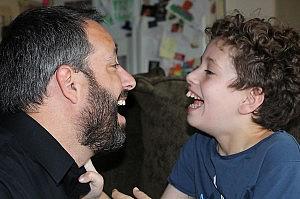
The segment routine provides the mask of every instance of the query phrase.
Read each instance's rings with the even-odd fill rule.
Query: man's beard
[[[81,113],[80,123],[81,131],[79,137],[79,141],[82,145],[87,146],[95,153],[99,153],[107,151],[113,151],[122,147],[126,137],[123,126],[122,128],[118,122],[117,101],[113,97],[107,90],[100,86],[93,76],[88,75],[89,83],[89,89],[88,104]]]

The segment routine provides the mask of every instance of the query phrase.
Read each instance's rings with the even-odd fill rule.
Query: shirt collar
[[[19,113],[10,115],[5,117],[4,121],[2,125],[8,128],[24,149],[31,154],[33,159],[37,160],[48,172],[58,185],[68,171],[74,164],[77,166],[75,162],[71,156],[65,150],[52,135],[37,122],[25,113],[21,112]]]
[[[32,118],[24,112],[14,114],[10,115],[6,115],[1,118],[1,126],[6,128],[11,132],[15,139],[22,148],[30,154],[32,159],[36,161],[42,165],[48,173],[54,180],[57,185],[63,185],[65,190],[67,194],[70,198],[77,198],[80,196],[86,195],[90,190],[90,187],[88,183],[80,183],[78,180],[79,176],[86,172],[85,168],[83,166],[79,168],[74,160],[52,135],[37,122]]]

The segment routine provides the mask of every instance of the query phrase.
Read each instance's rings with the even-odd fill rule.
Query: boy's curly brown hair
[[[239,13],[226,16],[222,19],[218,20],[210,27],[205,31],[211,39],[221,39],[225,41],[224,45],[228,45],[234,47],[233,59],[233,63],[237,72],[237,78],[230,86],[239,90],[251,88],[261,88],[265,96],[264,102],[254,113],[253,121],[258,124],[268,129],[275,131],[280,129],[284,129],[289,122],[299,116],[300,86],[300,57],[299,34],[291,28],[285,27],[281,24],[273,24],[271,19],[267,20],[256,18],[245,20],[244,16]]]

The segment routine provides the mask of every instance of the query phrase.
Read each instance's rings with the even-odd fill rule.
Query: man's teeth
[[[190,91],[188,91],[186,95],[188,97],[195,98],[193,99],[201,100],[201,98]]]
[[[120,106],[124,106],[126,104],[125,100],[118,100],[118,105]]]

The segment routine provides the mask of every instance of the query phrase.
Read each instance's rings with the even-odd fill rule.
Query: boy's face
[[[196,128],[206,132],[214,136],[219,132],[224,133],[226,131],[230,132],[240,121],[240,115],[238,110],[239,106],[245,97],[245,92],[236,90],[228,87],[236,78],[237,76],[230,54],[234,49],[223,45],[224,41],[220,40],[212,40],[206,49],[202,57],[202,61],[201,65],[187,76],[187,81],[189,85],[189,89],[187,96],[195,99],[193,104],[188,107],[188,113],[187,120],[190,125]]]

